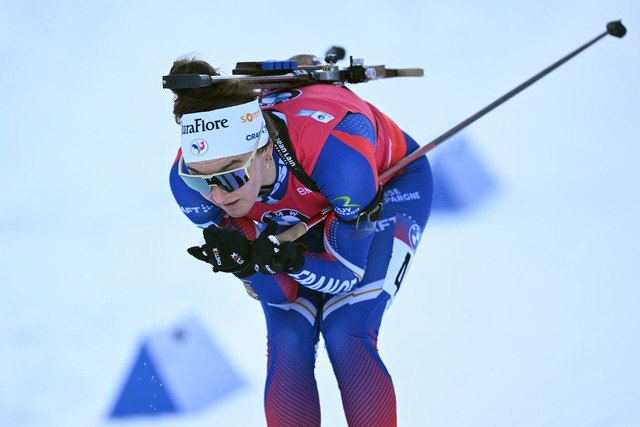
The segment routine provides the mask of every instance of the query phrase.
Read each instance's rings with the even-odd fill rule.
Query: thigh
[[[383,214],[376,224],[376,232],[368,260],[366,271],[362,286],[383,280],[385,291],[393,297],[397,292],[413,259],[416,250],[420,242],[431,211],[433,187],[430,167],[425,157],[412,164],[403,174],[390,180],[384,187],[384,203]]]
[[[380,295],[385,301],[387,306],[392,302],[401,285],[422,236],[422,232],[430,215],[433,188],[431,171],[427,158],[423,157],[407,166],[402,174],[389,180],[384,187],[384,205],[381,216],[377,221],[374,238],[368,256],[365,274],[360,284],[349,294],[331,296],[325,302],[322,315],[325,318],[340,308],[345,306],[378,299],[371,307],[378,307]]]
[[[270,348],[287,348],[290,352],[294,347],[303,352],[313,349],[318,340],[319,334],[318,316],[322,306],[323,294],[305,288],[301,286],[298,297],[294,302],[278,304],[262,302],[262,307],[266,318],[267,336]]]

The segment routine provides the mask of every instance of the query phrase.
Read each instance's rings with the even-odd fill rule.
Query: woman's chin
[[[245,216],[249,212],[251,207],[244,201],[240,199],[232,203],[224,205],[220,207],[230,216],[235,218],[239,218]]]

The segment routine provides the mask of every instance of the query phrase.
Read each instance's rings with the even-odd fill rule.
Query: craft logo
[[[196,139],[191,142],[190,149],[191,153],[195,156],[201,156],[205,154],[208,150],[209,147],[206,141],[202,139]]]
[[[209,212],[215,206],[212,204],[202,204],[199,206],[181,206],[181,210],[186,214],[205,214]]]
[[[250,141],[260,137],[261,134],[266,134],[267,132],[266,124],[264,124],[260,132],[253,133],[246,135],[245,139],[248,141]]]

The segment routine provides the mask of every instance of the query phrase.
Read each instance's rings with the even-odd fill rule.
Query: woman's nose
[[[216,204],[224,204],[224,202],[230,193],[218,186],[216,186],[211,189],[210,197],[212,201]]]

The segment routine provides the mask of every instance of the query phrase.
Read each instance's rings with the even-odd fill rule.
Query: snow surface
[[[354,91],[378,105],[418,140],[425,144],[566,54],[602,33],[608,21],[621,19],[630,31],[624,39],[605,38],[469,128],[463,133],[498,184],[498,191],[466,211],[433,216],[399,297],[388,312],[381,331],[380,350],[395,380],[400,426],[476,427],[545,426],[640,426],[639,307],[640,203],[639,193],[640,5],[634,0],[447,1],[280,2],[149,2],[13,1],[3,1],[0,17],[1,80],[3,87],[0,120],[2,154],[0,214],[0,337],[0,425],[9,427],[106,426],[264,426],[262,399],[266,350],[264,321],[260,308],[235,280],[212,273],[184,252],[201,237],[176,207],[169,192],[167,174],[177,146],[178,131],[171,114],[171,93],[161,88],[161,79],[177,56],[194,52],[229,73],[237,61],[281,59],[300,52],[321,55],[334,44],[371,65],[425,68],[425,78],[396,79],[351,86]],[[200,411],[182,415],[114,421],[107,418],[144,335],[187,316],[197,316],[248,382],[242,391]],[[338,391],[324,351],[320,350],[317,368],[325,426],[345,426]]]

